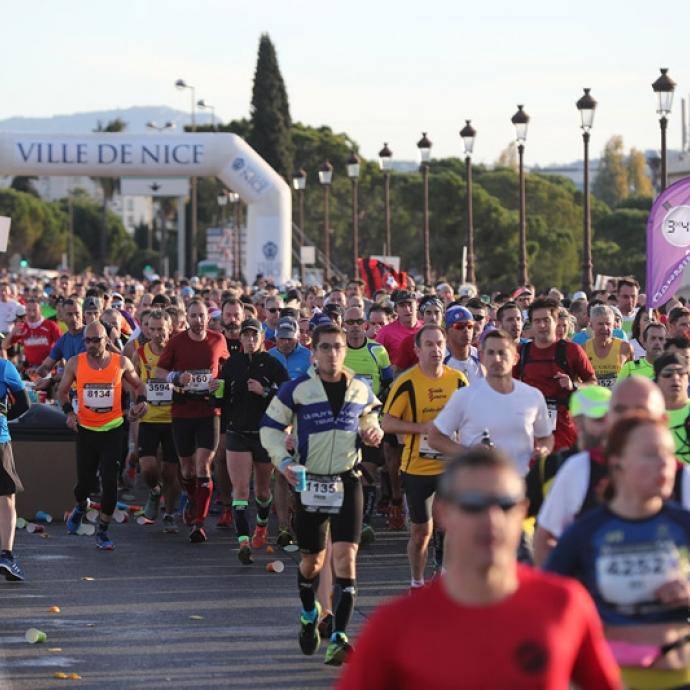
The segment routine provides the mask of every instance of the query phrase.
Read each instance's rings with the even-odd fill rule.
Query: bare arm
[[[382,421],[381,425],[385,433],[390,434],[422,434],[429,433],[430,429],[434,424],[431,422],[422,423],[408,422],[400,419],[386,413]]]
[[[554,437],[552,433],[548,436],[544,437],[537,437],[534,442],[535,450],[539,451],[543,454],[549,455],[553,452],[554,444]]]
[[[454,456],[465,450],[465,447],[454,441],[449,437],[441,432],[433,423],[428,435],[428,442],[430,447],[448,456]]]
[[[534,558],[534,562],[536,566],[541,568],[547,560],[551,552],[555,547],[557,543],[556,537],[537,523],[533,539]]]
[[[70,402],[69,392],[76,379],[76,372],[77,356],[71,358],[66,364],[58,390],[58,399],[62,406]]]

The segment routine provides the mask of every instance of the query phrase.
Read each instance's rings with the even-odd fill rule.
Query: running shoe
[[[319,623],[318,628],[321,638],[322,639],[329,639],[333,631],[333,613],[330,611],[326,611]]]
[[[372,543],[376,540],[376,535],[374,529],[369,525],[364,525],[362,529],[360,540],[360,546],[366,546]]]
[[[144,517],[151,521],[155,521],[159,515],[161,498],[161,493],[155,494],[151,492],[146,502],[144,509]]]
[[[203,527],[199,525],[195,525],[192,529],[189,536],[189,541],[192,543],[205,543],[207,540],[207,536]]]
[[[388,528],[392,530],[402,530],[405,526],[405,520],[402,506],[391,504],[389,509],[388,518]]]
[[[338,632],[333,635],[327,648],[324,662],[326,665],[339,666],[343,664],[351,653],[353,649],[348,640],[347,636],[343,633]]]
[[[220,529],[227,529],[232,526],[233,520],[232,509],[228,507],[224,507],[216,524],[216,527]]]
[[[182,516],[184,524],[189,527],[193,526],[195,517],[195,510],[193,501],[190,496],[187,500],[185,504]]]
[[[251,547],[254,549],[260,549],[264,547],[267,541],[267,525],[259,525],[257,524],[251,540]]]
[[[243,565],[250,565],[254,563],[251,549],[248,543],[245,540],[241,545],[238,554],[238,558]]]
[[[0,573],[4,574],[6,581],[23,581],[25,578],[23,571],[15,559],[7,557],[0,557]]]
[[[281,529],[276,540],[276,545],[281,548],[283,548],[294,543],[294,538],[290,531],[286,529]]]
[[[98,531],[96,534],[96,545],[98,549],[110,551],[114,549],[114,545],[111,539],[110,539],[107,531]]]
[[[66,521],[67,530],[69,535],[74,535],[78,534],[78,530],[86,511],[81,509],[79,505],[76,505],[72,511]]]
[[[179,531],[177,520],[177,516],[175,514],[171,514],[165,513],[163,519],[163,532],[169,534],[177,534]]]
[[[318,627],[318,623],[321,616],[321,606],[318,601],[315,604],[315,614],[313,619],[306,618],[301,614],[300,621],[299,642],[302,653],[306,655],[313,655],[319,648],[321,640]]]

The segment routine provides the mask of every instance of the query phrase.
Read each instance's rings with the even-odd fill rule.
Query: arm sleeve
[[[605,638],[601,621],[591,598],[584,588],[578,583],[575,590],[577,594],[574,605],[583,619],[582,637],[579,647],[572,676],[578,687],[596,690],[616,690],[621,688],[620,672]]]
[[[272,400],[261,421],[260,430],[260,442],[269,455],[273,463],[277,468],[288,452],[285,445],[285,429],[292,424],[295,416],[296,407],[293,396],[295,387],[293,382],[288,382],[281,385],[277,393]]]
[[[370,427],[379,426],[379,417],[378,413],[381,407],[381,402],[373,393],[367,384],[362,384],[367,386],[368,394],[368,399],[367,404],[360,416],[359,423],[359,429],[361,433]]]
[[[589,471],[585,472],[581,462],[589,463],[589,459],[581,454],[577,454],[568,459],[557,474],[551,488],[545,498],[537,518],[537,524],[559,539],[569,525],[574,521],[585,499],[589,480]]]
[[[534,389],[536,393],[537,405],[538,405],[537,414],[534,425],[534,436],[537,438],[543,438],[552,435],[552,426],[548,414],[547,406],[544,396],[538,389]]]
[[[463,402],[471,389],[467,388],[455,391],[442,410],[436,417],[433,422],[437,429],[443,434],[449,438],[453,436],[454,432],[459,432],[463,422],[464,412],[464,407]]]

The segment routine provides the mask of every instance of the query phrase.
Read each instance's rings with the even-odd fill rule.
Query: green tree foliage
[[[628,196],[630,187],[627,167],[623,147],[623,140],[621,136],[615,135],[608,140],[599,160],[599,169],[592,188],[593,194],[613,208]]]
[[[653,196],[653,189],[652,182],[647,173],[647,165],[644,153],[632,147],[629,153],[627,165],[630,188],[631,193],[638,196],[649,197]]]
[[[268,35],[264,33],[260,39],[257,63],[255,74],[251,107],[251,130],[247,141],[275,170],[287,180],[291,178],[293,170],[293,147],[290,128],[291,122],[287,93],[280,71],[275,49]]]
[[[614,276],[635,275],[639,280],[644,280],[646,257],[646,226],[648,211],[635,208],[619,208],[600,219],[595,228],[595,240],[593,246],[593,258],[595,269],[599,272]]]

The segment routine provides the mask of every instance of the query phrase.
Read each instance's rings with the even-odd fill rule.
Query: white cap
[[[576,291],[572,296],[572,301],[581,300],[587,300],[587,296],[585,292],[583,291]]]

